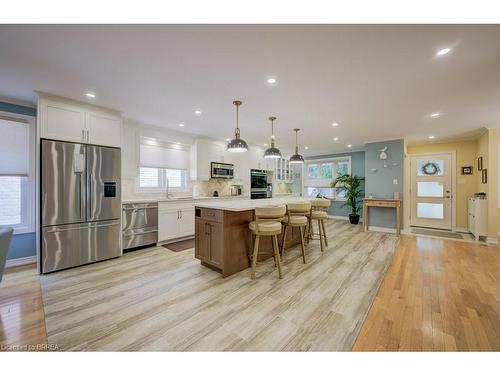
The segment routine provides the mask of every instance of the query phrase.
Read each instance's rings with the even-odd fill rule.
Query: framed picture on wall
[[[487,169],[483,169],[482,172],[482,177],[481,179],[483,184],[486,184],[487,182]]]
[[[483,158],[482,156],[478,158],[478,170],[481,170],[479,171],[483,170]]]
[[[462,166],[461,169],[461,174],[464,175],[471,175],[473,174],[472,169],[473,171],[473,167],[471,166]]]

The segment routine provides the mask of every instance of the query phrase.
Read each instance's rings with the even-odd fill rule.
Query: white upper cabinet
[[[86,129],[88,132],[88,143],[99,145],[103,145],[117,147],[121,147],[121,131],[122,123],[119,117],[103,114],[96,112],[86,112]]]
[[[96,107],[62,98],[44,94],[39,94],[38,108],[40,133],[42,138],[100,145],[104,146],[121,147],[122,127],[122,120],[119,112],[109,111]]]
[[[58,139],[76,142],[83,142],[85,135],[85,113],[83,109],[68,104],[49,101],[45,101],[44,105],[39,107],[39,115],[41,123],[41,129],[42,137],[52,139]]]
[[[214,141],[202,139],[197,139],[191,157],[191,180],[209,180],[211,175],[211,162],[223,162],[230,163],[227,157],[227,152],[224,145],[222,143]]]

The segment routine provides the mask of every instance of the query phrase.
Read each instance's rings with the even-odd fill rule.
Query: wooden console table
[[[364,198],[363,213],[364,227],[364,231],[367,231],[369,226],[369,207],[382,207],[395,208],[396,212],[396,231],[399,236],[400,232],[400,215],[401,199],[373,198]]]

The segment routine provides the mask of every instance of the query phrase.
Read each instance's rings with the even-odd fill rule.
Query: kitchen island
[[[302,202],[311,200],[307,198],[286,196],[282,197],[265,199],[244,199],[217,201],[209,201],[197,202],[195,206],[195,257],[200,260],[202,265],[221,273],[224,278],[250,267],[249,255],[252,248],[252,235],[248,225],[254,218],[254,209],[261,207],[283,205]],[[259,262],[272,256],[272,243],[270,238],[262,237],[260,244]],[[300,243],[300,234],[298,230],[288,230],[286,242],[287,248]]]

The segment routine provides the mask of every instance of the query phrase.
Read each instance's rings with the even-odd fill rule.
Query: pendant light
[[[236,100],[232,102],[236,107],[236,121],[235,138],[230,141],[227,146],[227,151],[230,152],[245,152],[248,150],[248,146],[246,142],[242,139],[240,138],[239,119],[239,110],[238,112],[239,107],[242,103],[241,101],[237,100]]]
[[[271,159],[275,159],[280,158],[282,157],[281,153],[279,149],[275,147],[274,126],[274,122],[276,119],[276,117],[272,116],[268,118],[271,122],[272,131],[271,142],[271,147],[266,150],[264,154],[264,158]]]
[[[303,156],[298,153],[298,133],[300,129],[298,128],[296,128],[292,130],[296,132],[296,141],[295,154],[291,156],[289,162],[293,164],[295,164],[304,163],[304,159]]]

